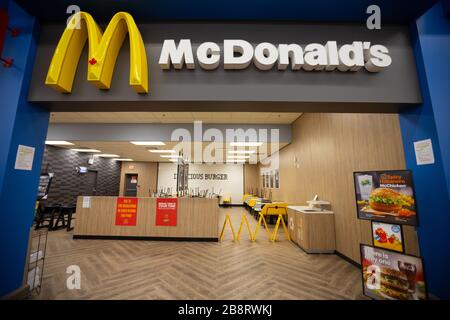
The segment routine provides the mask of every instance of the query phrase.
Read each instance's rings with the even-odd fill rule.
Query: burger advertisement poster
[[[407,170],[397,170],[393,171],[378,171],[354,172],[354,178],[357,206],[358,218],[362,219],[379,221],[397,224],[413,225],[417,225],[417,218],[414,191],[411,172]]]
[[[378,222],[372,221],[372,232],[373,246],[388,249],[399,252],[404,252],[403,243],[403,238],[401,225]]]
[[[361,245],[361,259],[363,283],[363,291],[366,296],[378,300],[422,300],[427,299],[427,295],[426,284],[424,279],[423,260],[419,257],[403,254],[389,250],[374,247],[366,245]]]

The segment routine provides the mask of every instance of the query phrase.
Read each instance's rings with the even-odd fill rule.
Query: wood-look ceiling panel
[[[50,123],[191,123],[194,121],[202,121],[205,123],[230,124],[246,123],[285,124],[289,124],[295,121],[302,113],[263,113],[241,112],[56,112],[51,114]]]

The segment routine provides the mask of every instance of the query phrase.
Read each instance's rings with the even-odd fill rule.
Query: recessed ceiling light
[[[148,152],[155,153],[174,153],[177,151],[173,150],[162,150],[156,149],[152,149],[147,151],[150,151]]]
[[[248,159],[251,157],[247,155],[248,156],[244,155],[231,155],[230,157],[230,155],[226,158],[231,159]]]
[[[101,152],[101,151],[96,149],[80,148],[76,148],[74,149],[70,149],[73,151],[80,152],[95,153]]]
[[[116,158],[112,160],[119,161],[125,161],[123,162],[128,161],[135,161],[133,159],[127,158]]]
[[[131,141],[129,142],[135,145],[144,146],[164,146],[165,144],[164,142],[158,141]]]
[[[182,157],[179,155],[162,155],[160,157],[164,158],[168,158],[177,159]]]
[[[120,156],[116,154],[98,154],[94,156],[100,157],[111,158],[116,158]]]
[[[47,145],[74,145],[73,143],[66,141],[52,141],[46,140],[45,143]]]
[[[255,150],[231,150],[227,152],[230,154],[251,154],[255,153]]]
[[[262,145],[264,143],[262,142],[232,142],[231,141],[230,146],[243,147],[247,147],[245,146],[252,147],[258,147]]]

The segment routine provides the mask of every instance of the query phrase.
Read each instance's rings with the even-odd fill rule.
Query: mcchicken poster
[[[358,218],[398,224],[413,225],[417,225],[417,218],[415,197],[411,171],[406,170],[398,170],[394,171],[378,171],[354,172],[354,178]]]
[[[116,215],[116,221],[115,226],[136,226],[137,214],[138,198],[121,197],[117,198]]]
[[[156,226],[177,226],[177,198],[157,198],[156,209]]]
[[[404,252],[403,239],[402,229],[401,225],[384,223],[380,222],[372,221],[372,237],[374,246],[391,250],[399,252]]]
[[[388,250],[365,245],[361,245],[361,258],[363,285],[363,293],[367,296],[379,300],[422,300],[427,299],[427,293],[423,267],[423,260],[419,257],[403,254]]]

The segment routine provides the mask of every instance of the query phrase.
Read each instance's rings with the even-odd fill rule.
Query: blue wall
[[[448,274],[450,267],[450,203],[449,199],[450,183],[450,128],[449,124],[450,116],[450,20],[446,18],[442,9],[442,5],[438,3],[417,20],[411,27],[411,31],[424,104],[401,114],[400,119],[407,167],[413,171],[417,200],[419,220],[418,234],[421,254],[424,258],[426,275],[430,293],[441,298],[450,298],[450,278]],[[417,166],[413,145],[414,141],[420,140],[432,138],[436,164]]]
[[[28,89],[32,71],[36,47],[38,28],[37,22],[13,2],[8,4],[9,25],[20,29],[20,36],[13,38],[8,34],[4,46],[2,56],[14,58],[14,65],[10,68],[4,68],[0,66],[0,203],[0,255],[1,259],[0,268],[0,297],[20,287],[22,283],[29,231],[32,224],[42,157],[49,116],[48,112],[27,102]],[[18,144],[36,147],[34,162],[32,171],[26,171],[14,170],[15,160]]]

